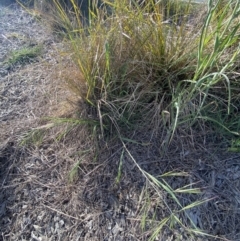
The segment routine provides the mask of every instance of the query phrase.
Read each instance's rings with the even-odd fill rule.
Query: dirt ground
[[[118,240],[126,241],[149,240],[152,226],[156,228],[160,220],[168,214],[166,202],[173,211],[175,205],[165,192],[156,194],[134,161],[144,170],[156,176],[172,171],[184,173],[179,176],[170,176],[166,180],[172,188],[176,189],[189,184],[202,190],[201,194],[178,194],[183,206],[200,199],[210,200],[195,208],[189,209],[184,215],[189,215],[197,227],[216,237],[189,236],[183,228],[177,228],[173,231],[166,227],[154,240],[168,241],[172,240],[240,240],[240,155],[236,153],[228,153],[225,140],[210,132],[203,136],[199,135],[189,136],[183,129],[167,154],[163,156],[159,151],[159,139],[150,133],[134,133],[140,142],[129,143],[127,147],[131,155],[124,154],[119,143],[113,143],[114,149],[103,145],[99,151],[101,157],[96,160],[92,144],[92,140],[85,128],[71,127],[71,133],[57,142],[56,137],[57,128],[53,131],[52,138],[45,138],[41,131],[49,124],[44,117],[68,117],[74,108],[66,100],[72,97],[63,84],[66,70],[72,72],[71,79],[77,71],[66,56],[59,56],[57,49],[61,49],[61,42],[56,39],[44,25],[20,8],[15,6],[6,8],[0,5],[0,240],[7,241],[37,241],[70,240],[103,241]],[[27,60],[12,65],[8,63],[11,52],[25,47],[30,48],[35,46],[43,46],[43,50],[37,58]],[[143,213],[148,217],[154,216],[154,221],[143,228]],[[123,163],[120,181],[116,181],[120,158]],[[42,140],[32,145],[35,136],[28,138],[31,130],[35,130],[37,140]],[[72,170],[77,170],[78,175],[71,177]],[[150,145],[141,145],[141,140],[145,140]],[[179,218],[184,222],[183,214],[179,214]],[[65,124],[63,128],[67,131],[69,126]]]

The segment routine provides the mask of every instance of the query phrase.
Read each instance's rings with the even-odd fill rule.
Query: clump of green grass
[[[40,55],[42,51],[42,46],[39,45],[32,47],[24,47],[20,49],[12,51],[9,55],[8,59],[5,62],[10,65],[21,64],[25,65],[24,64],[28,63],[39,56],[41,56]]]
[[[239,131],[231,121],[224,121],[222,116],[227,116],[236,110],[237,99],[239,87],[239,77],[233,74],[238,68],[240,25],[240,2],[235,0],[225,1],[220,0],[214,1],[210,0],[207,5],[178,1],[147,1],[140,7],[136,2],[122,1],[103,1],[106,6],[101,9],[95,7],[94,11],[90,11],[89,26],[85,27],[82,23],[80,10],[75,1],[71,0],[74,17],[74,26],[68,15],[57,1],[54,1],[60,17],[66,29],[66,45],[69,49],[75,63],[81,71],[81,75],[69,84],[88,106],[94,120],[98,120],[102,137],[118,137],[129,156],[156,192],[166,191],[178,207],[177,211],[169,210],[170,215],[156,225],[150,240],[154,240],[165,226],[173,228],[176,224],[184,227],[178,215],[183,212],[189,220],[186,210],[202,204],[205,200],[183,206],[177,197],[177,192],[193,193],[200,190],[190,189],[173,190],[162,177],[154,177],[142,170],[125,145],[125,140],[130,140],[129,136],[135,131],[153,130],[153,132],[162,134],[162,148],[166,151],[178,129],[183,128],[187,130],[201,119],[205,123],[215,123],[221,128],[234,135],[239,135]],[[192,233],[204,234],[190,221],[188,230]],[[122,162],[120,160],[117,183],[121,177]],[[220,110],[222,114],[218,120],[214,114]]]
[[[142,8],[134,6],[128,4],[128,1],[114,2],[108,3],[113,10],[113,14],[109,16],[106,9],[98,10],[97,14],[90,15],[90,26],[86,29],[80,28],[73,31],[69,31],[68,35],[73,52],[73,57],[75,62],[79,67],[83,75],[86,87],[83,93],[80,93],[81,97],[92,106],[99,107],[97,111],[101,117],[103,126],[109,126],[109,117],[102,112],[108,111],[114,113],[113,119],[124,126],[130,128],[134,124],[136,119],[141,120],[144,115],[148,115],[149,105],[153,105],[154,100],[161,95],[166,95],[166,104],[172,97],[172,90],[181,81],[194,75],[194,70],[196,63],[196,54],[193,50],[197,48],[197,32],[194,36],[181,25],[176,27],[176,23],[165,22],[165,20],[168,16],[163,15],[161,5],[156,5],[150,2]],[[81,19],[77,16],[78,21],[81,22]],[[178,10],[176,9],[175,15],[177,15]],[[147,11],[151,8],[151,12]]]

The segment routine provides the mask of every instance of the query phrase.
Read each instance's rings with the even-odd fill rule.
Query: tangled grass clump
[[[193,121],[199,118],[212,120],[212,115],[208,116],[217,104],[221,109],[226,107],[226,115],[230,114],[230,110],[235,108],[232,86],[238,85],[238,81],[230,74],[237,66],[236,62],[239,51],[239,3],[235,1],[230,1],[224,5],[219,1],[209,1],[208,5],[200,5],[189,2],[175,1],[161,2],[145,1],[145,5],[132,4],[127,1],[104,1],[106,6],[91,13],[89,25],[86,29],[81,23],[80,10],[73,0],[72,5],[75,12],[75,26],[67,31],[68,43],[71,47],[74,61],[83,75],[69,84],[81,97],[95,109],[103,129],[111,129],[110,125],[114,123],[124,128],[130,128],[138,123],[138,127],[150,123],[154,120],[154,126],[159,125],[163,126],[166,121],[163,113],[169,113],[168,128],[171,137],[178,126],[188,121]],[[67,21],[68,17],[67,12],[61,11],[63,23]],[[216,94],[216,89],[221,89],[220,93]],[[238,130],[230,129],[236,134]],[[57,4],[58,10],[62,7]],[[111,14],[108,13],[111,7]]]

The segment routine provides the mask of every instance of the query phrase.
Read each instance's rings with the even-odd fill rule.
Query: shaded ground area
[[[224,140],[216,138],[217,134],[210,132],[206,135],[190,135],[185,129],[178,133],[168,153],[163,155],[160,151],[159,137],[149,130],[145,133],[136,133],[131,138],[137,142],[127,143],[126,150],[117,142],[112,144],[111,148],[103,143],[99,148],[99,160],[94,156],[93,141],[86,129],[76,126],[70,129],[70,133],[57,141],[58,134],[68,130],[68,124],[49,131],[51,138],[45,139],[41,131],[47,123],[42,117],[47,116],[64,117],[71,112],[71,106],[66,104],[65,100],[69,95],[61,81],[71,69],[72,79],[77,70],[71,65],[66,57],[60,58],[55,49],[61,48],[61,43],[57,43],[47,29],[31,16],[17,7],[9,8],[0,7],[0,134],[0,240],[89,240],[120,240],[125,241],[148,240],[151,228],[159,226],[159,221],[169,214],[166,204],[174,211],[176,205],[166,192],[156,193],[134,161],[144,170],[156,176],[172,171],[182,173],[178,176],[170,176],[165,179],[174,190],[189,184],[202,189],[202,194],[189,194],[179,193],[178,197],[183,207],[199,199],[209,199],[209,201],[184,213],[179,213],[179,218],[187,226],[184,216],[189,215],[196,226],[219,238],[188,236],[185,230],[179,227],[174,232],[167,229],[154,240],[240,240],[240,155],[227,153]],[[41,54],[37,57],[13,64],[8,63],[11,52],[25,47],[30,48],[43,45]],[[28,138],[30,129],[38,130],[36,139],[42,141],[29,145],[35,138]],[[120,180],[116,181],[120,159],[122,164]],[[75,170],[79,174],[76,176],[68,175]],[[147,218],[143,221],[144,214]]]

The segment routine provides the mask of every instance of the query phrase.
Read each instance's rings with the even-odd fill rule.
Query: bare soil
[[[61,45],[45,26],[21,8],[13,5],[10,9],[0,5],[0,240],[7,241],[29,240],[33,241],[66,240],[106,241],[115,240],[123,241],[148,240],[152,227],[156,228],[160,220],[170,214],[167,205],[173,210],[178,207],[166,192],[156,193],[134,161],[144,170],[157,177],[172,170],[183,175],[169,177],[165,179],[174,190],[187,185],[201,188],[202,194],[179,194],[178,197],[183,207],[197,200],[209,199],[205,203],[178,216],[187,227],[186,215],[190,216],[195,226],[216,237],[209,237],[197,235],[190,237],[183,227],[178,227],[172,231],[167,227],[154,239],[163,241],[178,240],[240,240],[240,155],[228,153],[225,141],[212,132],[202,134],[189,135],[184,129],[180,132],[167,153],[161,154],[159,138],[149,130],[144,133],[135,133],[136,143],[128,143],[127,147],[131,154],[127,153],[117,141],[112,143],[111,148],[104,143],[100,145],[96,159],[93,141],[86,128],[76,126],[58,140],[60,134],[69,130],[68,124],[48,130],[47,139],[42,131],[49,122],[43,117],[68,117],[76,114],[77,107],[67,102],[72,96],[63,83],[65,77],[73,78],[78,71],[71,63],[68,57],[59,55],[57,49],[61,49]],[[30,48],[39,45],[44,46],[41,55],[36,58],[10,65],[7,61],[12,51],[26,47]],[[116,181],[120,159],[123,164],[120,181]],[[152,222],[142,227],[144,212],[147,218],[152,218]],[[37,130],[36,143],[30,134]],[[75,165],[78,175],[70,177]]]

